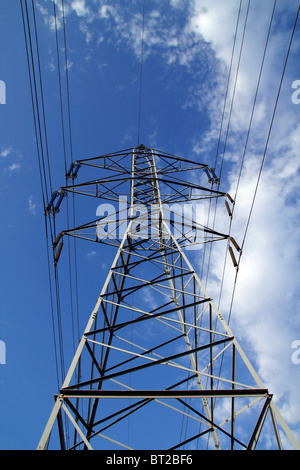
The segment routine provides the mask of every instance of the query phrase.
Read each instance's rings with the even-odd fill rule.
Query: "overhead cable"
[[[276,98],[269,129],[264,150],[257,180],[254,193],[251,204],[250,211],[248,217],[244,234],[241,246],[241,250],[243,249],[248,231],[250,222],[252,215],[255,202],[264,165],[269,143],[270,138],[273,126],[278,104],[284,77],[292,44],[298,20],[300,9],[300,5],[299,5],[295,19],[293,28],[285,60],[281,77]],[[236,288],[238,269],[236,272],[234,285],[229,314],[229,318],[232,310],[233,302]],[[238,261],[238,268],[241,260],[242,251],[241,251]]]

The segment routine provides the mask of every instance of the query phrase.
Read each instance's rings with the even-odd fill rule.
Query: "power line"
[[[222,172],[223,164],[225,156],[231,120],[236,90],[237,80],[239,73],[240,65],[243,49],[245,36],[247,25],[250,6],[251,0],[248,0],[248,5],[245,19],[243,29],[242,37],[239,54],[237,69],[236,69],[234,85],[229,115],[225,140],[219,175],[219,180],[218,187],[219,189]],[[223,124],[225,112],[227,97],[228,93],[232,66],[236,41],[237,33],[240,20],[240,17],[242,1],[240,3],[237,20],[234,40],[229,71],[227,83],[225,99],[222,116],[220,131],[215,162],[215,169],[217,162],[218,154],[220,143]],[[206,283],[208,282],[210,259],[211,261],[212,248],[210,244],[207,270]],[[213,223],[212,226],[214,229],[216,221],[216,216],[218,204],[218,198],[215,203]]]
[[[242,0],[240,0],[239,8],[236,23],[232,48],[230,63],[228,74],[224,101],[222,114],[218,140],[215,159],[214,165],[214,169],[216,169],[219,153],[219,149],[220,145],[223,126],[228,95],[229,91],[230,80],[232,71],[233,61],[236,46],[237,38],[237,34],[240,22],[241,12]],[[207,265],[206,277],[205,286],[207,285],[208,281],[212,251],[212,244],[210,244]],[[203,250],[201,271],[200,272],[200,277],[202,277],[204,270],[204,266],[207,246],[205,243]],[[217,206],[219,200],[216,200],[214,209],[213,228],[215,227]],[[209,226],[209,222],[211,209],[211,198],[209,204],[207,220],[207,226]],[[220,177],[219,180],[218,189],[220,185]],[[224,160],[224,152],[222,157]],[[212,183],[211,188],[214,187]],[[183,416],[182,425],[184,418]],[[199,431],[201,428],[200,424]],[[245,24],[244,28],[247,26]]]
[[[72,137],[71,112],[69,82],[67,47],[67,43],[66,22],[65,15],[64,0],[61,0],[62,10],[64,49],[65,65],[66,87],[67,110],[70,152],[70,159],[72,165],[73,163],[73,148]],[[79,312],[78,289],[77,257],[76,242],[75,238],[73,242],[74,246],[74,266],[75,288],[75,299],[77,319],[77,335],[79,340]],[[71,261],[70,243],[68,239],[69,271],[71,304],[72,319],[74,343],[75,345],[75,331],[74,327],[75,325],[73,309],[73,289],[72,284]],[[58,31],[57,30],[57,19],[55,19],[56,39],[57,47],[58,63],[59,65]],[[75,226],[75,199],[73,195],[73,226]],[[69,229],[69,209],[68,198],[67,201],[67,225]],[[60,90],[61,108],[62,111],[62,102],[61,79],[59,79]],[[61,112],[62,120],[62,131],[64,135],[64,129],[63,112]],[[54,6],[55,16],[56,18],[56,13],[55,0],[54,1]],[[66,178],[66,185],[68,185],[68,181]],[[65,145],[64,147],[64,153],[65,151]],[[65,158],[65,164],[66,162],[66,156]],[[60,78],[60,71],[59,76]]]
[[[53,0],[54,21],[55,27],[56,51],[57,59],[60,107],[61,125],[62,135],[63,153],[65,172],[67,175],[67,166],[68,168],[66,145],[66,136],[63,99],[60,57],[58,31],[57,17],[56,0]],[[74,274],[76,284],[75,293],[75,301],[77,312],[77,321],[78,337],[79,335],[79,318],[78,295],[78,281],[76,253],[76,240],[73,241],[74,245],[74,255],[71,251],[70,241],[68,240],[69,277],[70,299],[71,318],[73,337],[73,344],[75,349],[75,320],[73,300],[74,288],[73,290],[72,269],[71,259],[73,258],[75,263]],[[71,164],[73,164],[73,145],[72,140],[71,117],[70,95],[69,86],[68,61],[67,54],[67,42],[66,25],[64,3],[62,0],[61,5],[63,24],[64,61],[65,74],[66,78],[66,94],[67,106],[68,126]],[[67,224],[68,230],[70,225],[70,220],[69,201],[67,197]],[[75,202],[73,196],[73,223],[75,226]],[[68,185],[68,181],[66,177],[66,185]]]
[[[49,197],[48,188],[48,184],[46,174],[46,166],[45,162],[41,126],[40,109],[37,88],[36,70],[34,60],[33,46],[31,32],[31,28],[27,0],[24,0],[24,7],[22,0],[20,0],[21,11],[22,17],[26,52],[30,89],[33,114],[34,127],[36,139],[37,154],[40,179],[43,205],[45,209]],[[48,276],[50,300],[50,305],[52,322],[54,347],[57,380],[59,384],[58,369],[58,357],[56,340],[53,295],[50,268],[49,237],[47,216],[45,212],[45,233],[47,252]],[[33,0],[32,4],[37,52],[37,57],[39,74],[41,101],[42,99],[42,114],[43,118],[49,178],[50,189],[51,191],[51,173],[48,149],[48,144],[44,104],[42,80],[38,43],[38,34],[36,26],[36,21]],[[53,227],[49,216],[49,225],[51,236],[53,242]]]
[[[60,381],[58,371],[59,369],[58,364],[58,360],[57,343],[55,329],[55,322],[54,313],[53,296],[52,285],[51,276],[50,261],[49,242],[47,225],[47,221],[45,217],[45,222],[46,242],[47,258],[48,280],[49,284],[50,302],[51,313],[52,325],[53,334],[54,348],[54,352],[56,369],[56,373],[57,383],[59,387]]]
[[[67,41],[66,34],[65,17],[64,0],[60,0],[62,1],[62,12],[63,24],[64,42],[65,64],[66,81],[67,97],[68,118],[69,126],[70,151],[71,163],[73,163],[73,149],[72,140],[71,119],[70,101],[69,84],[68,64],[67,53]]]
[[[236,25],[232,50],[230,63],[227,81],[223,108],[221,122],[220,126],[218,142],[216,152],[214,167],[216,170],[218,156],[219,154],[219,149],[221,140],[221,136],[222,132],[226,106],[229,89],[230,80],[231,76],[233,61],[236,44],[237,34],[238,29],[240,20],[241,9],[242,3],[243,0],[240,0],[240,2]]]
[[[34,5],[34,1],[32,0],[32,8],[34,24],[35,36],[36,44],[37,58],[39,75],[40,91],[42,107],[42,112],[44,129],[45,141],[46,153],[48,168],[49,180],[50,190],[52,194],[52,185],[51,174],[50,163],[49,152],[48,143],[47,130],[45,112],[44,99],[44,95],[42,82],[42,78],[40,60],[39,48],[38,35],[36,21],[35,9]]]
[[[232,225],[233,217],[240,181],[241,176],[244,164],[250,133],[252,126],[253,119],[254,113],[256,106],[258,93],[260,86],[262,74],[264,66],[267,49],[269,43],[270,35],[274,17],[277,1],[275,0],[274,3],[270,20],[262,58],[256,89],[252,108],[246,139],[242,158],[240,166],[238,179],[234,197],[234,201],[232,209],[232,214],[230,219],[229,228],[229,234],[231,233],[231,229]],[[221,298],[226,267],[226,263],[228,251],[226,251],[225,257],[222,277],[219,298],[219,306],[220,304]],[[230,315],[229,320],[230,322]]]
[[[216,168],[219,154],[219,150],[223,125],[228,94],[233,61],[234,54],[236,43],[238,27],[239,26],[242,0],[240,2],[235,31],[233,44],[227,82],[225,95],[223,108],[218,141],[214,166],[215,170]],[[206,283],[207,285],[208,279],[212,248],[212,244],[210,246],[208,261],[207,266]],[[202,258],[201,279],[203,274],[205,257],[206,251],[206,244],[203,250],[204,252]],[[216,200],[214,211],[213,228],[215,227],[216,215],[218,200]],[[211,199],[209,203],[207,222],[208,227],[210,217],[211,205]],[[218,189],[220,185],[220,181],[221,175],[220,173],[219,178]],[[224,151],[222,159],[224,159]],[[244,30],[246,26],[245,23]]]
[[[280,95],[283,81],[289,56],[298,20],[300,9],[299,5],[297,12],[287,52],[280,81],[276,98],[269,129],[263,154],[259,172],[251,205],[242,242],[241,247],[241,251],[239,255],[238,264],[238,269],[240,264],[242,253],[249,227],[250,222],[252,215],[255,202],[259,185],[266,156],[268,148],[270,138],[276,113]],[[237,281],[238,270],[237,268],[234,284],[233,291],[229,313],[229,319],[231,314],[236,287]]]
[[[61,74],[57,19],[56,0],[53,0],[53,5],[55,29],[56,48],[58,75],[60,105],[61,127],[62,134],[63,156],[66,179],[66,187],[68,184],[67,171],[68,167],[66,146],[65,125],[63,99]],[[63,25],[64,51],[64,60],[66,81],[67,103],[68,129],[69,134],[70,156],[71,165],[73,165],[73,150],[71,124],[70,96],[69,87],[68,61],[67,56],[67,38],[66,34],[64,1],[61,0]],[[62,380],[64,375],[64,351],[63,346],[62,321],[60,299],[59,276],[57,266],[55,266],[55,280],[56,290],[57,312],[60,351]],[[71,255],[71,242],[68,238],[68,255],[69,277],[70,304],[71,320],[71,328],[73,340],[73,346],[74,352],[76,347],[75,328],[75,320],[73,300],[73,287]],[[73,240],[74,252],[74,264],[75,262],[74,275],[76,284],[75,291],[75,298],[77,318],[77,338],[79,341],[79,317],[78,294],[78,283],[76,251],[76,239]],[[67,226],[69,230],[70,222],[69,201],[67,197]],[[75,201],[73,196],[73,223],[75,227]],[[68,425],[66,421],[67,434],[66,438],[69,439]],[[79,367],[76,375],[79,377]]]
[[[228,120],[224,146],[219,177],[221,177],[224,159],[225,153],[226,153],[227,143],[229,132],[234,102],[236,90],[238,76],[239,74],[240,65],[242,54],[243,49],[246,30],[248,19],[251,0],[248,0],[248,4],[245,19],[240,49],[238,60],[237,68],[235,78],[231,103]]]
[[[45,209],[49,199],[49,195],[52,191],[51,173],[46,121],[43,85],[43,80],[41,70],[38,35],[34,3],[32,0],[32,16],[34,28],[34,35],[31,34],[31,28],[29,12],[27,0],[20,0],[21,11],[22,17],[27,61],[30,87],[37,151],[43,205]],[[45,210],[45,234],[47,249],[48,274],[50,301],[56,369],[57,380],[59,381],[59,368],[58,363],[60,362],[61,379],[64,377],[64,359],[63,346],[62,323],[60,300],[60,294],[58,274],[55,269],[54,279],[56,303],[56,321],[55,323],[53,293],[50,269],[49,234],[50,233],[53,245],[55,234],[55,213],[52,218]],[[36,54],[36,58],[34,53],[33,37],[35,38]],[[40,97],[38,93],[38,86],[39,86]],[[55,324],[57,324],[57,335]]]
[[[260,85],[263,68],[265,60],[266,53],[270,35],[271,28],[273,21],[276,5],[277,0],[275,0],[272,12],[268,30],[267,37],[265,43],[263,55],[256,89],[250,120],[248,128],[247,136],[242,159],[239,174],[238,182],[235,194],[231,217],[230,216],[229,231],[230,236],[233,217],[234,208],[235,206],[239,182],[244,162],[250,132],[252,125],[253,117],[257,99],[258,92]],[[220,292],[219,294],[218,309],[220,306],[221,298],[222,294],[223,286],[225,275],[226,265],[228,250],[226,250],[223,269],[221,280]],[[230,322],[233,298],[232,296],[231,306],[229,311],[228,320],[228,325]],[[237,267],[233,289],[233,297],[238,273],[238,267]],[[223,366],[223,355],[221,359],[220,369],[219,374]],[[239,59],[239,64],[241,59],[242,51],[242,47],[241,47]],[[248,4],[247,17],[249,12],[250,1]],[[235,85],[237,81],[237,76],[236,74]],[[227,134],[228,136],[229,126],[227,130]],[[241,257],[242,250],[240,254]],[[245,27],[244,32],[245,34]],[[244,39],[244,33],[243,36]],[[237,72],[238,75],[238,69]],[[231,109],[232,112],[232,106]]]
[[[58,37],[57,19],[56,6],[56,0],[53,0],[53,4],[54,20],[55,26],[56,48],[57,59],[58,75],[59,87],[60,105],[61,123],[62,131],[63,153],[64,157],[65,173],[67,173],[66,147],[65,140],[64,118],[63,108],[62,91],[61,75],[60,68],[59,48]]]
[[[261,80],[262,73],[264,65],[266,53],[269,41],[271,29],[277,2],[277,0],[275,0],[272,12],[268,31],[264,49],[263,56],[256,89],[253,105],[249,124],[248,129],[247,135],[245,143],[243,155],[240,168],[236,190],[234,198],[234,202],[236,200],[239,184],[244,163],[245,156],[248,145],[248,142],[254,114],[254,111],[256,106],[257,98]],[[234,207],[233,205],[233,209],[234,211]]]
[[[145,16],[145,5],[146,1],[144,0],[143,4],[142,23],[141,44],[140,68],[140,77],[139,92],[139,96],[138,117],[138,144],[139,146],[140,139],[140,135],[141,115],[141,111],[142,95],[142,91],[143,71],[144,51],[144,36]]]
[[[21,10],[23,22],[23,26],[27,59],[31,95],[32,109],[33,109],[34,125],[36,140],[39,168],[44,207],[49,195],[48,190],[48,186],[46,174],[43,144],[40,115],[39,103],[37,89],[37,83],[33,52],[33,48],[29,15],[27,4],[27,0],[24,1],[25,9],[25,15],[22,0],[20,0]]]
[[[269,25],[267,36],[265,43],[257,84],[256,89],[249,125],[242,159],[240,167],[238,181],[235,194],[233,207],[229,227],[229,234],[231,233],[231,229],[233,217],[234,207],[235,207],[238,190],[241,175],[243,166],[250,133],[252,125],[254,112],[256,105],[259,88],[266,55],[267,49],[269,42],[270,34],[275,12],[277,0],[274,0],[274,3],[270,20]],[[231,300],[228,317],[228,325],[230,322],[231,316],[234,296],[236,287],[240,261],[243,247],[244,243],[243,242],[241,249],[235,275]],[[220,289],[219,300],[219,306],[221,299],[226,267],[226,263],[228,251],[226,251],[223,270]],[[220,366],[220,371],[223,364],[223,357]],[[258,181],[259,181],[260,176],[259,174]],[[262,165],[261,168],[262,171]],[[255,200],[255,194],[254,197]]]

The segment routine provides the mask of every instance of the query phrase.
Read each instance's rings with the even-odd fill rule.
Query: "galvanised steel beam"
[[[145,398],[158,399],[156,398],[165,399],[170,399],[179,398],[183,399],[188,398],[224,398],[233,397],[237,398],[246,397],[269,397],[269,393],[267,389],[236,389],[233,391],[229,389],[222,390],[218,389],[210,390],[83,390],[78,390],[74,388],[65,388],[60,390],[60,397],[86,397],[109,398],[120,398],[124,399],[129,398],[136,399]]]

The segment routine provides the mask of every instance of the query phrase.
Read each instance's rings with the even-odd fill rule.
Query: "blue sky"
[[[6,364],[0,364],[0,449],[35,449],[49,414],[57,388],[54,358],[43,209],[20,3],[6,0],[0,6],[0,79],[6,84],[6,104],[0,104],[0,191],[1,201],[0,340],[6,344]],[[241,261],[231,318],[231,327],[245,348],[263,381],[274,394],[278,407],[300,440],[300,365],[292,362],[292,343],[300,338],[300,307],[299,286],[300,270],[299,235],[300,106],[292,102],[293,82],[300,79],[299,51],[300,45],[298,21],[286,69],[258,190]],[[140,142],[163,151],[214,165],[236,24],[240,1],[146,0]],[[138,142],[138,123],[142,13],[143,1],[64,0],[65,9],[73,155],[74,160],[91,157],[135,146]],[[221,190],[235,194],[264,47],[274,1],[251,1],[236,85],[235,78],[248,2],[243,0],[216,171],[222,171]],[[293,0],[278,0],[276,8],[238,191],[231,232],[238,242],[242,241],[265,147],[285,59],[299,3]],[[35,2],[53,189],[59,189],[64,183],[64,163],[59,94],[53,1],[39,0]],[[87,242],[78,249],[80,311],[88,312],[80,316],[82,330],[96,299],[112,256],[108,251],[97,252]],[[212,251],[209,291],[218,296],[224,258],[224,246],[218,245]],[[66,80],[64,65],[61,1],[57,0],[57,17],[64,112],[67,123]],[[235,272],[228,264],[220,305],[226,316],[229,308]],[[72,342],[66,325],[65,353],[67,366],[72,356]],[[218,213],[218,225],[226,231],[228,221],[222,208]],[[69,299],[61,306],[68,325]],[[85,215],[82,201],[77,208],[79,218]],[[66,215],[62,207],[59,222],[63,228]],[[71,148],[66,137],[67,160],[69,164]],[[68,293],[68,282],[62,280],[62,291]],[[223,152],[228,122],[229,129],[225,152]],[[194,262],[197,266],[197,254],[193,253]]]

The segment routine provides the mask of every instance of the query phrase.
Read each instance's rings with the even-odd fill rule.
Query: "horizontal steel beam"
[[[203,345],[199,347],[192,349],[166,357],[158,359],[152,362],[143,364],[132,368],[123,370],[112,374],[106,375],[86,381],[69,386],[70,389],[78,390],[81,387],[90,386],[94,384],[120,376],[126,374],[162,364],[166,364],[170,361],[187,355],[191,355],[198,351],[204,350],[210,347],[216,346],[234,340],[234,337],[228,337],[228,338],[211,343]],[[106,346],[109,348],[109,345]]]
[[[267,389],[249,389],[207,390],[130,390],[79,390],[68,388],[60,389],[60,398],[69,397],[101,398],[148,398],[152,399],[193,398],[217,398],[260,397],[268,397],[270,396]]]

